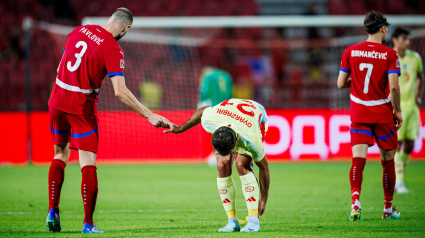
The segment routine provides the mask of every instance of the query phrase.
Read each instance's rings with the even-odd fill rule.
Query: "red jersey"
[[[113,35],[100,26],[96,25],[85,25],[77,28],[68,35],[67,41],[63,49],[64,53],[59,69],[58,75],[51,94],[49,102],[49,106],[64,112],[72,114],[90,114],[94,115],[97,110],[98,96],[102,82],[105,76],[124,76],[124,54]]]
[[[358,44],[350,46],[345,50],[341,63],[340,70],[347,73],[351,73],[351,92],[350,97],[351,101],[350,110],[351,121],[359,123],[384,123],[393,120],[392,105],[390,99],[390,95],[388,75],[392,73],[396,73],[400,75],[400,65],[398,56],[396,51],[379,43],[367,42],[363,42]]]

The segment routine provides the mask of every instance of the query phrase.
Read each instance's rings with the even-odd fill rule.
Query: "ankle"
[[[259,223],[259,219],[257,215],[253,216],[249,216],[248,219],[249,220],[253,221],[257,223]]]

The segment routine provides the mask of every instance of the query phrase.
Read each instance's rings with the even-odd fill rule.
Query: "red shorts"
[[[61,145],[65,143],[70,142],[70,148],[72,149],[88,151],[96,153],[98,152],[98,143],[99,139],[98,132],[98,118],[93,115],[83,114],[79,114],[75,115],[66,113],[51,107],[49,107],[50,125],[52,140],[53,144],[57,145]]]
[[[367,144],[370,146],[374,145],[374,138],[379,148],[387,150],[392,150],[397,149],[398,145],[397,133],[394,121],[387,122],[389,123],[368,124],[352,122],[350,127],[351,141],[351,146],[358,144]]]

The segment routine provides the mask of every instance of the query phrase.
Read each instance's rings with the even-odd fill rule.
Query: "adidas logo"
[[[253,197],[248,198],[246,201],[253,202],[254,202],[257,200]]]
[[[222,203],[231,203],[231,201],[227,198],[223,200]]]

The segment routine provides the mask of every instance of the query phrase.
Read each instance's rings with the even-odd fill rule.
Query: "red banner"
[[[200,125],[182,134],[163,134],[161,129],[157,129],[152,126],[142,117],[132,111],[101,111],[99,115],[99,129],[100,137],[97,163],[179,163],[202,162],[212,151],[212,146],[210,145],[211,135],[205,132]],[[309,109],[307,110],[267,110],[269,121],[269,129],[266,137],[265,148],[267,156],[271,161],[292,160],[338,160],[351,158],[350,136],[349,125],[350,127],[349,110],[335,111],[324,109]],[[51,141],[48,112],[32,112],[27,120],[26,113],[16,112],[0,113],[0,131],[2,135],[0,142],[1,151],[0,164],[23,164],[27,163],[29,149],[33,164],[47,164],[53,159],[53,147]],[[181,124],[192,115],[193,111],[162,111],[161,114],[177,124]],[[415,148],[412,154],[412,158],[425,158],[425,151],[423,144],[425,137],[425,126],[421,124],[419,137],[415,142]],[[369,157],[379,158],[379,149],[375,146],[369,148]],[[72,152],[71,161],[78,162],[78,152]],[[421,118],[425,118],[425,110],[421,110]],[[31,143],[29,148],[28,139],[29,135]]]

